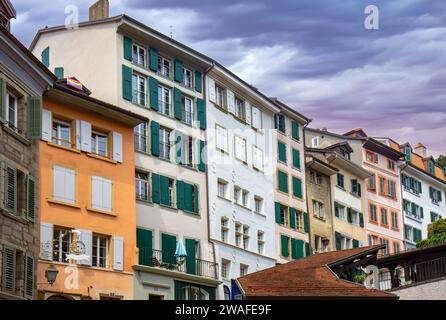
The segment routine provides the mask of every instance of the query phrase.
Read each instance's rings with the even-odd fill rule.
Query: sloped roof
[[[397,295],[373,289],[367,289],[362,285],[341,279],[330,269],[330,266],[343,262],[347,263],[361,257],[365,257],[369,255],[376,255],[378,251],[383,246],[378,245],[330,252],[317,254],[298,260],[250,274],[240,278],[237,280],[246,298],[268,298],[299,299],[323,298],[358,299],[397,299]]]

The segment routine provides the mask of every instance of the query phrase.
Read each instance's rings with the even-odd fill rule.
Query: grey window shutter
[[[35,278],[35,261],[33,257],[27,254],[25,257],[25,270],[24,291],[25,297],[29,299],[33,299],[34,298]]]
[[[124,240],[123,237],[118,236],[114,236],[116,237],[113,237],[113,269],[121,271],[125,270],[124,269],[123,261],[124,257],[124,243],[123,245]]]
[[[15,214],[16,214],[17,210],[17,178],[16,169],[12,167],[8,166],[6,166],[5,173],[5,183],[4,204],[4,208],[9,211]]]
[[[89,257],[88,261],[87,259],[79,261],[80,264],[85,265],[91,266],[92,264],[92,254],[93,238],[92,231],[83,229],[78,230],[81,232],[80,236],[80,240],[85,246],[86,250],[85,254]]]
[[[41,135],[42,115],[42,101],[40,97],[33,97],[29,96],[27,100],[27,138],[32,140],[36,140],[40,139]]]
[[[4,122],[6,117],[6,83],[5,79],[1,78],[0,79],[0,122]]]
[[[37,204],[36,185],[36,181],[34,177],[28,175],[27,180],[27,219],[33,222],[35,221],[37,209]]]
[[[113,132],[113,160],[114,160],[121,163],[123,162],[123,139],[122,134],[117,132]]]
[[[52,248],[53,250],[53,225],[48,223],[42,222],[41,221],[40,230],[40,258],[44,260],[48,260],[51,261],[53,257]]]
[[[42,126],[41,139],[48,142],[51,142],[52,126],[52,115],[51,111],[44,109],[42,111]]]
[[[80,143],[79,148],[80,146],[80,150],[90,153],[92,149],[92,126],[90,122],[80,120],[79,123]]]
[[[5,292],[14,294],[16,290],[16,249],[4,246],[3,252],[3,256],[2,285],[2,290]]]

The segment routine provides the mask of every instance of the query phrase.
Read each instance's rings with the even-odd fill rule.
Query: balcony
[[[394,271],[382,271],[379,275],[379,290],[389,290],[413,285],[446,277],[446,257],[444,257],[413,264],[403,267],[396,268]]]
[[[158,268],[161,268],[169,270],[212,279],[218,279],[218,264],[213,262],[190,257],[183,259],[177,258],[172,254],[167,255],[164,251],[158,250],[139,247],[139,265]]]

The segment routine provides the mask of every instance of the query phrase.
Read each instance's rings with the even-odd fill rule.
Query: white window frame
[[[63,253],[62,249],[63,239],[64,237],[68,237],[68,249],[65,253],[69,254],[70,252],[70,248],[72,241],[71,234],[71,230],[69,229],[54,227],[56,228],[53,228],[52,240],[53,238],[52,246],[53,256],[51,257],[52,261],[60,262],[63,263],[67,263],[66,257],[63,257]],[[58,251],[58,256],[56,261],[54,258],[54,251]],[[57,239],[56,240],[55,235],[56,231],[59,231]],[[59,249],[59,250],[55,250],[55,246],[56,242]],[[63,237],[61,237],[62,233],[63,232],[64,232]]]
[[[222,217],[220,221],[221,235],[221,241],[227,243],[229,239],[228,237],[229,229],[228,223],[229,225],[229,219],[225,217]]]
[[[172,144],[172,130],[169,129],[165,127],[160,127],[159,130],[159,157],[166,160],[171,160]]]
[[[133,43],[132,46],[132,62],[137,65],[144,67],[146,67],[147,63],[147,49],[144,47],[136,43]],[[143,52],[143,59],[141,59],[141,49]],[[135,48],[136,50],[136,58],[135,55]]]
[[[172,74],[172,63],[171,59],[161,55],[159,55],[158,58],[158,71],[157,73],[162,76],[169,78],[171,78]],[[168,64],[168,71],[166,75],[165,69],[165,65],[166,61]]]
[[[245,163],[247,162],[247,140],[239,136],[235,135],[234,136],[234,154],[235,158]],[[237,149],[240,148],[241,148],[241,150]]]
[[[262,230],[258,230],[257,235],[257,239],[258,245],[257,250],[258,248],[258,253],[262,255],[264,254],[265,247],[264,245],[265,241],[264,232]]]
[[[8,127],[9,127],[15,131],[18,131],[18,97],[8,91],[6,93],[6,106],[5,110],[6,114],[5,115],[7,122]],[[11,124],[10,120],[10,101],[11,97],[14,101],[13,112],[13,120]]]
[[[108,268],[109,262],[108,258],[109,256],[109,237],[103,235],[93,234],[92,239],[92,255],[91,257],[92,261],[92,265],[93,267],[104,268]],[[101,257],[100,256],[100,242],[101,238],[106,240],[105,241],[105,266],[100,266],[99,263]],[[93,262],[93,256],[96,256],[96,266]],[[96,237],[96,252],[94,252],[95,250],[94,245],[95,239]]]
[[[183,67],[183,78],[182,85],[188,88],[193,88],[194,81],[193,76],[193,74],[194,74],[192,69],[185,67]],[[186,80],[187,79],[187,75],[188,71],[190,74],[190,80],[188,84]]]
[[[132,102],[141,106],[147,106],[147,81],[146,77],[136,73],[132,73]],[[143,88],[141,88],[141,84],[143,84]]]
[[[254,209],[256,213],[263,214],[263,198],[259,197],[260,196],[255,196],[254,199]]]
[[[236,96],[234,106],[235,104],[235,116],[240,119],[244,121],[246,120],[246,101]]]
[[[226,92],[225,88],[222,87],[216,84],[215,85],[215,98],[216,96],[215,104],[220,107],[224,109],[226,109],[225,102],[225,98]],[[221,92],[221,95],[218,93]]]
[[[216,123],[215,139],[216,145],[216,149],[220,150],[224,152],[228,153],[229,149],[229,143],[228,134],[228,130],[225,128],[217,124]],[[220,138],[220,131],[222,135]]]
[[[159,83],[158,88],[158,108],[159,108],[158,112],[160,113],[171,117],[172,115],[172,90],[169,88]],[[167,95],[167,102],[166,99],[166,93]]]
[[[136,172],[135,177],[135,179],[136,199],[140,201],[150,201],[150,190],[149,185],[150,187],[149,179],[150,181],[149,173],[143,172]],[[141,197],[143,188],[142,187],[143,183],[144,185],[145,183],[146,193],[145,198]],[[143,174],[147,179],[142,179]]]
[[[72,131],[72,126],[70,122],[68,122],[61,120],[57,119],[53,119],[52,124],[52,132],[51,130],[52,135],[51,142],[55,144],[66,147],[71,148],[72,142],[72,134],[71,129]],[[62,126],[64,126],[68,127],[68,134],[69,132],[68,140],[62,140],[61,137],[61,130]],[[56,137],[53,136],[54,127],[56,124]]]
[[[96,131],[92,131],[92,136],[91,153],[93,153],[104,157],[108,157],[109,153],[109,145],[108,147],[109,142],[108,135],[105,133],[100,132]],[[105,154],[103,154],[99,153],[99,147],[98,149],[99,143],[98,139],[94,139],[94,136],[98,136],[104,138],[105,138]]]
[[[227,199],[228,197],[227,193],[228,187],[228,182],[225,181],[221,179],[218,179],[217,184],[217,195],[222,198]],[[223,189],[223,196],[221,193],[222,187]]]
[[[148,143],[149,139],[148,132],[148,124],[147,122],[143,122],[135,127],[134,129],[135,151],[138,151],[147,153],[148,151]],[[145,139],[145,144],[144,142]]]
[[[182,96],[182,117],[182,121],[190,125],[192,125],[194,121],[194,103],[193,99],[187,96],[183,95]]]

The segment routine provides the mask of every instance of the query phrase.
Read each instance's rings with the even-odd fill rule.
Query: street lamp
[[[52,286],[53,284],[56,280],[57,276],[59,272],[55,266],[54,265],[50,265],[45,271],[45,276],[49,284]]]

